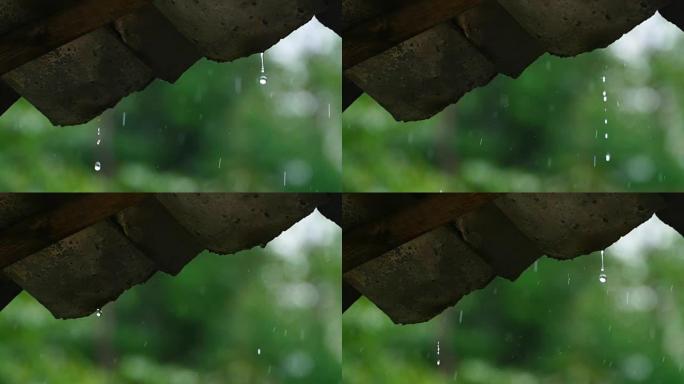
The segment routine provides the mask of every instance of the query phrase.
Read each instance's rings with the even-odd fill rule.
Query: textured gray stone
[[[501,209],[512,222],[548,256],[560,259],[568,259],[604,249],[628,233],[634,228],[650,218],[654,212],[664,206],[664,201],[657,195],[623,194],[508,194],[496,200],[495,204]]]
[[[598,48],[606,47],[636,26],[653,15],[657,9],[669,3],[670,0],[559,0],[550,1],[546,0],[498,0],[501,5],[534,37],[551,53],[562,56],[572,56]]]
[[[545,52],[544,48],[517,23],[507,11],[495,0],[485,0],[479,5],[459,15],[457,20],[466,37],[488,58],[495,63],[498,71],[512,77],[517,77],[532,63]]]
[[[512,223],[494,203],[490,203],[480,209],[461,216],[457,221],[459,229],[464,239],[494,270],[497,275],[510,280],[515,280],[536,260],[542,256],[542,251]]]
[[[57,318],[74,318],[87,316],[110,301],[114,300],[127,289],[146,280],[156,271],[155,264],[141,253],[126,237],[117,225],[109,221],[104,221],[85,229],[45,249],[9,266],[4,269],[5,275],[28,292],[42,304]]]
[[[494,271],[461,238],[456,230],[446,227],[442,227],[419,237],[345,274],[344,280],[371,300],[396,323],[405,324],[427,321],[448,307],[454,305],[465,295],[488,284],[494,276]]]
[[[204,250],[204,246],[182,226],[174,218],[156,199],[149,199],[142,203],[119,212],[116,216],[116,221],[122,228],[125,234],[146,256],[155,261],[159,269],[172,275],[178,275],[184,266]]]
[[[294,0],[290,1],[268,0],[245,1],[203,0],[188,1],[166,0],[156,0],[155,4],[159,9],[176,27],[183,34],[198,47],[200,51],[210,59],[221,61],[229,61],[265,50],[311,19],[315,13],[322,11],[332,4],[332,0]]]
[[[85,123],[98,115],[104,110],[113,106],[124,97],[145,87],[153,78],[152,70],[136,57],[108,26],[90,33],[61,47],[6,74],[1,78],[12,88],[28,100],[56,125],[67,125]]]
[[[136,12],[123,17],[117,20],[114,25],[122,39],[148,66],[154,70],[156,76],[169,82],[174,82],[190,67],[202,57],[194,45],[178,32],[170,21],[154,7],[151,5]]]
[[[263,245],[297,222],[311,213],[319,203],[323,203],[331,197],[326,195],[285,194],[161,194],[157,197],[175,219],[211,251],[222,254],[230,254],[259,245]]]
[[[672,23],[679,27],[684,32],[684,3],[680,0],[674,0],[671,4],[663,8],[659,11],[662,16]]]
[[[348,78],[372,97],[398,120],[407,121],[426,119],[439,112],[449,105],[456,102],[465,94],[475,88],[489,83],[497,74],[495,65],[484,56],[463,34],[458,27],[444,23],[412,38],[389,50],[349,69],[344,73]]]

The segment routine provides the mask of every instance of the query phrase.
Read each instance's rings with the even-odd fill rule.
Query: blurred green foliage
[[[398,123],[366,94],[343,114],[344,160],[344,191],[400,191],[404,192],[427,191],[647,191],[680,190],[684,183],[684,59],[679,53],[684,49],[682,33],[678,30],[675,44],[646,49],[638,57],[627,59],[610,50],[598,50],[572,58],[562,58],[546,55],[537,60],[517,80],[499,74],[488,86],[476,89],[435,117],[421,122]],[[662,20],[653,20],[661,25],[650,37],[656,38],[662,31],[677,28]],[[605,140],[604,119],[608,119],[607,131],[609,138]],[[609,101],[604,105],[602,93],[605,88]],[[606,153],[611,153],[611,162],[605,162]],[[608,78],[604,86],[602,79],[604,75]],[[634,38],[629,34],[622,39]]]
[[[0,313],[0,383],[53,383],[58,384],[87,383],[183,383],[339,383],[341,372],[341,292],[339,278],[341,271],[341,230],[316,213],[312,225],[297,234],[287,232],[282,236],[301,236],[296,254],[284,254],[277,243],[232,255],[222,256],[203,252],[175,278],[159,272],[143,285],[134,287],[103,308],[101,318],[95,315],[75,320],[57,320],[41,305],[24,292]],[[306,231],[317,233],[306,238]],[[325,227],[319,231],[311,228]]]
[[[642,236],[642,245],[612,246],[606,251],[607,284],[601,285],[598,280],[601,262],[598,253],[567,261],[542,258],[513,282],[498,278],[485,288],[467,295],[456,305],[426,323],[402,326],[393,324],[383,313],[365,298],[354,304],[343,316],[343,374],[346,383],[408,383],[417,384],[440,383],[484,384],[589,383],[680,383],[684,374],[684,299],[680,277],[684,272],[684,261],[681,256],[684,239],[672,229],[658,222],[663,232],[655,237],[651,232]],[[440,345],[439,365],[436,350],[437,341]]]
[[[318,24],[315,32],[327,35],[332,44],[321,49],[304,48],[295,62],[280,59],[278,49],[266,51],[266,66],[270,81],[263,88],[257,81],[261,65],[258,54],[226,64],[203,60],[194,65],[173,85],[157,80],[146,89],[130,96],[98,118],[83,126],[55,127],[38,111],[25,100],[20,101],[0,118],[0,191],[233,191],[237,192],[304,191],[339,191],[341,187],[341,131],[339,118],[341,101],[341,41],[334,33]],[[102,129],[102,145],[96,146],[98,127]],[[101,161],[102,170],[99,174],[93,169],[96,161]],[[292,44],[286,39],[280,44]]]

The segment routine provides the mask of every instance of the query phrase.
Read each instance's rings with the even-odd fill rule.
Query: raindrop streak
[[[124,127],[126,126],[126,122],[127,116],[126,112],[124,112],[122,118],[122,126]]]
[[[99,307],[96,311],[96,315],[97,317],[101,317],[102,315],[102,311]]]
[[[606,80],[607,80],[605,75],[602,76],[602,81],[604,85],[603,95],[604,109],[604,113],[607,114],[608,108],[607,109],[608,103],[607,105],[608,99],[607,92],[605,89]],[[603,135],[605,140],[608,140],[609,136],[608,131],[608,120],[607,116],[604,116],[604,120],[605,130],[604,135]],[[611,154],[608,152],[605,157],[606,162],[610,162],[611,160]]]
[[[535,261],[534,266],[534,272],[537,272],[538,270],[538,261],[539,260]]]
[[[218,166],[219,170],[220,168],[221,170],[222,158],[219,158]]]
[[[461,310],[459,314],[459,324],[462,324],[463,318],[463,310]]]
[[[260,85],[265,86],[268,82],[268,76],[266,75],[265,68],[264,58],[264,54],[263,51],[260,55],[261,63],[261,75],[260,75],[258,80]]]
[[[439,357],[440,355],[440,343],[441,342],[437,341],[437,363],[436,361],[437,366],[440,366],[441,362]]]
[[[283,186],[286,187],[287,187],[287,171],[284,171],[283,178]]]
[[[101,129],[99,126],[97,129],[97,135],[96,146],[100,146],[102,142],[101,137]],[[98,161],[96,161],[94,167],[95,171],[98,172],[101,170],[101,163]]]
[[[607,281],[607,275],[605,274],[604,259],[604,250],[603,250],[600,252],[601,256],[601,269],[600,273],[599,278],[600,283],[605,284]]]

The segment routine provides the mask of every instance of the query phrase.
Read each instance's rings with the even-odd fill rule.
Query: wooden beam
[[[348,30],[343,33],[343,70],[348,69],[397,45],[439,24],[455,18],[462,13],[479,4],[481,0],[417,0],[401,4],[394,12],[365,22]]]
[[[82,0],[75,4],[45,18],[16,29],[0,37],[0,76],[57,48],[90,32],[110,23],[119,18],[135,11],[146,5],[150,4],[152,0]]]
[[[52,209],[35,214],[0,232],[0,269],[4,268],[69,236],[76,233],[85,228],[109,217],[128,207],[138,204],[147,198],[152,198],[152,194],[75,194],[71,195],[56,195],[60,197],[68,197]],[[38,200],[42,195],[35,195]]]
[[[430,194],[415,204],[382,219],[359,227],[343,235],[343,273],[347,272],[434,229],[444,225],[471,211],[475,210],[497,198],[498,194]]]

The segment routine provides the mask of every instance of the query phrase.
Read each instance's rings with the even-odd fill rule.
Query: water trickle
[[[102,311],[99,307],[97,310],[96,308],[96,315],[97,317],[101,317],[102,315]]]
[[[102,168],[101,163],[98,161],[96,161],[94,166],[94,170],[97,172],[100,172]]]
[[[268,77],[265,71],[264,53],[263,52],[260,54],[261,64],[261,71],[260,75],[258,79],[260,85],[264,86],[267,85],[268,81]]]
[[[601,256],[601,268],[599,278],[600,283],[605,284],[607,281],[607,276],[605,272],[604,257],[604,250],[603,250],[600,252]]]
[[[608,129],[608,119],[607,115],[608,109],[608,95],[606,90],[605,89],[605,85],[607,80],[606,75],[602,75],[602,81],[604,85],[603,95],[604,109],[604,118],[603,120],[605,128],[604,134],[603,136],[605,140],[608,140],[609,136]],[[605,156],[605,161],[610,163],[611,159],[611,155],[608,151]]]
[[[441,364],[440,357],[440,343],[441,342],[437,341],[437,363],[436,361],[437,366],[440,366]]]

